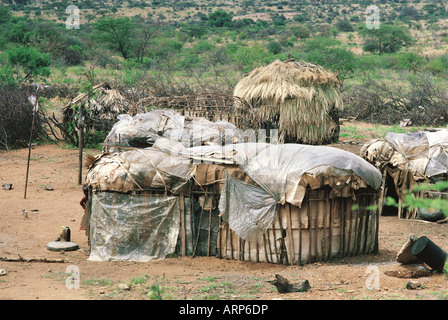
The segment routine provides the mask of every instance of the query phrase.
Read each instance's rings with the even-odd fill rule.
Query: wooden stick
[[[332,199],[330,200],[329,201],[329,240],[328,259],[331,260],[332,260],[332,247],[333,229],[333,219],[334,207],[334,200]]]
[[[272,224],[272,229],[274,246],[275,253],[276,259],[276,263],[279,263],[280,259],[279,252],[277,245],[277,239],[275,229],[275,218]],[[278,204],[277,207],[276,212],[278,209]]]
[[[278,214],[277,216],[279,221],[279,225],[281,237],[280,251],[280,263],[283,263],[283,258],[285,258],[284,264],[289,264],[288,255],[285,241],[283,231],[282,221],[281,208],[282,207],[278,206]]]
[[[39,88],[36,89],[36,93],[35,102],[33,108],[33,114],[32,123],[29,141],[29,147],[27,165],[26,178],[24,194],[24,199],[26,199],[27,189],[28,180],[29,172],[30,161],[31,149],[32,139],[35,123],[35,118],[37,110],[38,100],[38,94]]]
[[[182,249],[181,247],[182,252],[182,256],[185,256],[186,254],[186,229],[185,216],[184,199],[184,195],[181,194],[180,197],[180,205],[181,223],[182,227],[181,232],[181,243]]]
[[[194,244],[193,252],[192,256],[195,257],[196,255],[197,246],[199,241],[200,233],[200,231],[202,220],[203,211],[201,207],[201,210],[199,220],[198,228],[195,245]]]
[[[347,205],[347,209],[349,218],[348,237],[347,254],[350,258],[351,254],[351,250],[353,249],[351,245],[352,233],[352,209],[353,203],[351,198],[347,198],[347,200],[346,200],[349,205]]]
[[[58,259],[38,258],[34,258],[26,259],[22,257],[19,254],[19,258],[12,258],[4,257],[0,257],[0,261],[15,262],[34,262],[53,263],[64,263],[67,261],[64,259]]]
[[[295,254],[294,247],[294,242],[292,228],[292,221],[291,208],[289,203],[286,204],[287,214],[287,228],[288,232],[287,236],[289,239],[290,259],[290,264],[293,265],[294,263],[294,258]]]
[[[208,243],[207,256],[210,256],[211,238],[211,231],[212,225],[211,227],[212,221],[212,208],[210,208],[209,211],[209,221],[208,238]]]

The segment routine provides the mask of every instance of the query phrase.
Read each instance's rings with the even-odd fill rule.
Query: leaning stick
[[[38,94],[39,88],[37,88],[36,91],[36,96],[34,105],[33,110],[33,115],[32,124],[29,142],[29,148],[27,164],[26,178],[24,194],[24,199],[26,199],[27,188],[29,171],[30,160],[31,150],[32,139],[35,123],[35,117],[37,109],[38,99]]]

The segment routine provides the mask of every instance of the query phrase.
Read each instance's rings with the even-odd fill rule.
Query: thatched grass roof
[[[335,74],[326,70],[320,66],[301,61],[299,62],[292,59],[285,61],[277,60],[267,66],[254,69],[238,82],[234,90],[234,95],[246,101],[258,110],[259,121],[271,122],[278,116],[280,140],[287,136],[305,143],[319,143],[326,139],[336,125],[329,115],[330,109],[342,110],[343,104],[339,91],[339,81]]]

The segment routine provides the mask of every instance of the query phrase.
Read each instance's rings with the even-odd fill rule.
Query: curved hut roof
[[[271,122],[278,117],[279,135],[281,139],[287,136],[305,143],[322,143],[338,125],[329,116],[331,109],[342,110],[343,104],[339,89],[340,82],[335,74],[317,65],[301,61],[299,62],[292,59],[284,61],[277,60],[267,66],[254,69],[238,82],[234,90],[234,95],[246,101],[258,110],[259,121]]]

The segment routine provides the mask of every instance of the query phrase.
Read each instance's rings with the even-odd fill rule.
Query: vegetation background
[[[163,0],[58,1],[42,0],[0,0],[0,90],[14,91],[26,84],[37,83],[53,87],[52,93],[41,97],[41,106],[52,112],[80,92],[88,70],[94,69],[96,84],[107,80],[113,87],[142,96],[150,94],[161,96],[211,92],[231,94],[235,85],[248,71],[278,59],[284,60],[292,58],[318,64],[336,73],[342,82],[341,89],[346,107],[343,117],[396,126],[402,119],[410,119],[413,125],[444,126],[448,120],[448,96],[447,92],[448,62],[447,1],[433,0],[356,0],[308,0],[298,1],[262,0],[218,1],[199,0],[183,1]],[[373,14],[365,10],[371,5],[377,5],[381,29],[367,29],[366,20]],[[79,28],[72,25],[74,11],[67,10],[71,4],[79,8]]]

